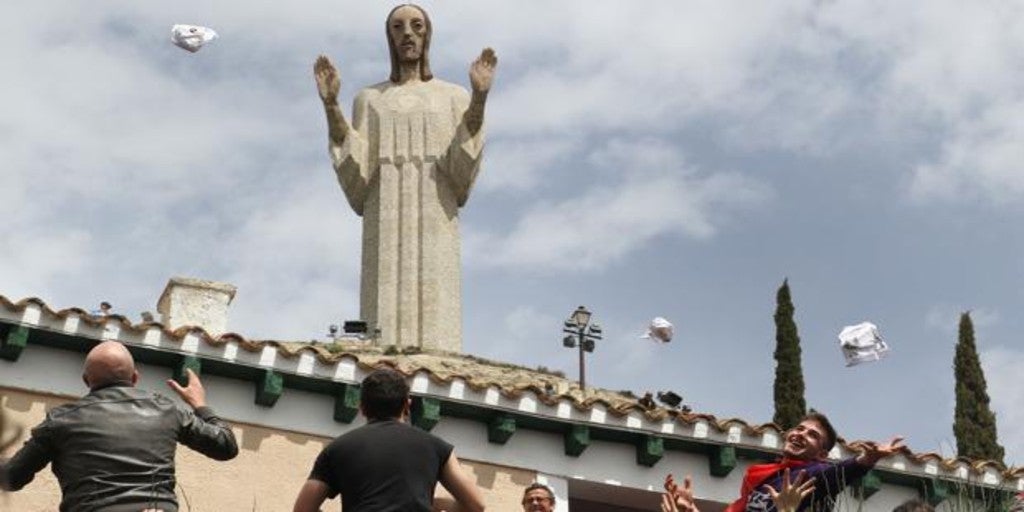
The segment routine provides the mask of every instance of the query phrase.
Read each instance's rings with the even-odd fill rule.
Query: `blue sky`
[[[1024,460],[1024,394],[1016,376],[1024,363],[1019,312],[1024,306],[1024,239],[1019,228],[1024,194],[1024,13],[1018,3],[934,1],[929,3],[880,1],[676,2],[424,2],[435,25],[432,59],[436,75],[467,86],[467,66],[485,45],[497,50],[500,69],[487,111],[488,146],[482,173],[462,215],[465,349],[477,355],[576,373],[574,353],[561,347],[560,323],[577,305],[586,304],[607,333],[590,360],[587,380],[602,387],[637,391],[674,389],[698,411],[760,423],[771,419],[774,290],[788,277],[797,309],[809,404],[832,415],[842,434],[851,439],[906,435],[913,450],[952,454],[953,352],[958,314],[971,309],[1002,440],[1011,463]],[[359,219],[349,209],[330,169],[324,122],[310,71],[317,53],[328,53],[341,70],[345,111],[358,87],[383,80],[388,72],[382,21],[392,4],[354,1],[208,2],[185,0],[171,3],[111,1],[86,5],[14,1],[0,5],[9,32],[0,50],[7,71],[0,90],[1,217],[0,293],[15,298],[38,296],[57,308],[112,302],[123,315],[151,310],[168,276],[183,275],[230,282],[239,287],[229,326],[250,338],[300,339],[324,337],[327,325],[358,316]],[[866,320],[877,323],[893,350],[888,360],[845,368],[835,336],[843,326]],[[174,23],[211,25],[222,37],[195,55],[168,42]],[[676,323],[676,340],[664,347],[638,338],[652,316],[663,316]]]

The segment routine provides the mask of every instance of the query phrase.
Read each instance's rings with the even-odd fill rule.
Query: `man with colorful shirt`
[[[838,462],[829,461],[827,456],[836,443],[837,435],[829,420],[823,414],[812,412],[804,417],[799,424],[786,433],[782,459],[775,463],[753,465],[748,467],[743,479],[740,498],[726,508],[724,512],[815,512],[832,510],[836,497],[846,486],[857,482],[872,469],[877,461],[902,450],[902,437],[897,437],[884,446],[870,441],[860,444],[862,451],[858,456]],[[692,487],[689,481],[682,487],[677,486],[670,475],[666,480],[667,496],[661,508],[667,512],[698,512],[693,502]],[[778,496],[780,491],[790,499],[784,500],[784,511],[778,508]],[[790,480],[790,474],[796,475],[796,481]]]
[[[796,512],[831,510],[837,495],[847,486],[857,482],[872,469],[878,460],[891,455],[902,449],[902,437],[897,437],[884,446],[870,441],[861,444],[862,452],[855,457],[836,462],[828,460],[827,455],[836,443],[837,435],[830,422],[823,414],[812,412],[803,418],[800,423],[786,433],[782,459],[776,463],[751,465],[746,471],[741,489],[741,497],[727,508],[725,512],[776,512],[776,507],[772,500],[771,490],[783,488],[786,468],[793,474],[803,474],[814,483],[814,491],[802,500]]]
[[[1008,511],[1009,512],[1024,512],[1024,492],[1022,492],[1017,494]]]

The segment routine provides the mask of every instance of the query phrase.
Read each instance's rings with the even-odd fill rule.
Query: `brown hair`
[[[547,494],[550,500],[552,505],[554,505],[556,500],[555,496],[551,488],[543,484],[538,482],[534,482],[525,489],[523,493],[523,497],[524,501],[528,493],[534,490],[540,489],[544,490]]]
[[[837,433],[831,423],[825,415],[819,412],[813,410],[802,418],[801,422],[808,420],[814,421],[820,425],[824,431],[825,435],[825,438],[822,446],[825,451],[831,451],[837,441]]]
[[[400,417],[402,413],[409,396],[410,389],[403,375],[392,369],[377,369],[364,378],[361,384],[361,405],[364,415],[371,420],[381,420],[394,419]]]
[[[423,17],[425,26],[425,32],[423,40],[422,54],[419,67],[421,80],[428,81],[433,78],[429,61],[429,51],[432,32],[432,24],[426,11],[420,6],[413,4],[403,4],[397,6],[391,10],[386,19],[385,24],[385,33],[388,43],[391,66],[391,70],[389,80],[394,83],[398,83],[400,79],[400,71],[398,49],[395,41],[392,40],[390,32],[390,22],[392,17],[397,10],[403,7],[412,7],[420,11]]]

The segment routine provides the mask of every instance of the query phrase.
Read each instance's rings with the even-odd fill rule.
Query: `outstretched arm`
[[[205,390],[199,378],[191,369],[187,369],[188,386],[182,386],[173,379],[168,379],[167,384],[194,410],[190,412],[181,411],[181,424],[178,441],[207,456],[217,460],[231,460],[238,454],[237,442],[233,433],[229,426],[221,421],[219,417],[207,406]]]
[[[319,94],[325,109],[328,125],[328,131],[331,142],[340,146],[349,132],[349,126],[342,112],[337,100],[341,84],[340,75],[327,56],[321,54],[317,59],[314,66],[314,74]]]
[[[858,463],[867,466],[873,466],[881,459],[892,455],[900,451],[904,448],[902,435],[893,438],[890,442],[884,445],[880,445],[874,441],[869,441],[862,444],[863,450],[855,459]]]
[[[444,498],[435,499],[434,509],[449,512],[484,512],[485,506],[480,492],[473,481],[462,471],[461,464],[453,451],[441,471],[440,483],[454,498],[454,502]]]
[[[0,490],[7,491],[15,491],[19,490],[32,481],[36,473],[42,470],[51,460],[48,430],[44,425],[33,430],[33,435],[19,451],[8,461],[0,458]]]
[[[470,104],[464,115],[464,121],[471,136],[475,136],[482,128],[484,112],[487,96],[492,85],[497,63],[497,58],[492,48],[485,48],[480,55],[471,65],[469,75],[472,88],[472,94]]]
[[[4,436],[8,434],[9,429],[7,425],[6,416],[4,411],[0,408],[0,453],[1,453],[16,442],[21,435],[22,430],[21,430],[20,426],[15,425],[9,434],[8,438],[4,440]]]
[[[455,113],[461,112],[461,119],[451,119],[457,125],[453,139],[450,144],[445,157],[438,162],[439,170],[449,176],[458,207],[464,206],[480,168],[484,141],[482,130],[485,104],[493,79],[497,58],[492,49],[486,48],[471,66],[469,75],[472,87],[471,96],[467,99],[464,93],[457,94],[452,97],[452,108]]]
[[[327,118],[329,142],[329,150],[339,182],[352,208],[357,214],[362,215],[366,192],[370,178],[366,160],[366,145],[359,135],[360,123],[364,122],[358,96],[353,114],[356,130],[354,130],[344,116],[337,100],[341,84],[340,75],[327,56],[319,55],[314,66],[314,75]]]
[[[327,499],[329,492],[327,484],[321,481],[314,479],[310,479],[305,482],[297,497],[293,508],[293,512],[318,512],[323,502]]]

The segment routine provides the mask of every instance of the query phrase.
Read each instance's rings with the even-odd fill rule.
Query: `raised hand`
[[[667,492],[663,497],[663,503],[662,508],[664,512],[700,512],[694,501],[692,480],[689,475],[684,478],[683,486],[679,487],[675,482],[672,473],[666,476],[664,487]],[[664,501],[666,496],[671,496],[672,508],[666,510]]]
[[[194,409],[206,406],[206,399],[205,390],[198,376],[190,369],[186,369],[188,380],[188,385],[183,387],[173,379],[167,379],[168,386],[178,394],[188,405]]]
[[[902,435],[893,438],[890,442],[884,445],[880,445],[876,442],[870,441],[859,443],[862,451],[857,457],[857,461],[862,464],[869,465],[874,465],[878,460],[892,455],[900,451],[904,448]]]
[[[497,63],[497,58],[493,49],[488,47],[483,50],[480,55],[471,65],[469,73],[470,81],[474,93],[486,94],[491,87]]]
[[[670,493],[663,493],[662,496],[661,511],[664,512],[681,512],[676,505],[673,498]]]
[[[341,84],[340,75],[327,56],[321,54],[317,59],[314,66],[314,74],[316,81],[319,95],[325,104],[336,104]]]
[[[781,491],[777,490],[769,485],[765,485],[773,501],[778,512],[795,512],[798,508],[800,504],[806,497],[814,492],[814,478],[807,478],[806,471],[800,471],[795,480],[790,480],[790,469],[786,468],[784,471]]]

